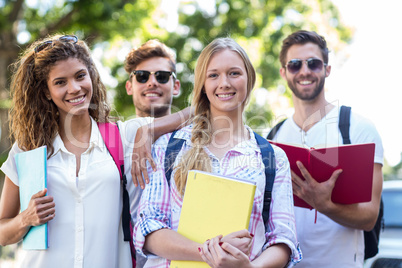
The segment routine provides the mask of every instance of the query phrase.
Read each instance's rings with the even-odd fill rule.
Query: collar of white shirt
[[[106,149],[101,135],[99,129],[95,120],[91,117],[91,131],[90,142],[88,148],[86,152],[95,148],[100,149],[98,150],[102,151]],[[62,151],[62,152],[69,153],[67,149],[65,147],[64,143],[61,138],[59,134],[58,133],[53,143],[54,149],[54,155]]]

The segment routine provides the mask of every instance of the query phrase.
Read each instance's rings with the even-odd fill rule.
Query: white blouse
[[[54,153],[47,163],[48,195],[53,196],[56,210],[55,218],[48,223],[48,240],[49,248],[45,250],[30,250],[24,252],[21,267],[37,268],[58,267],[74,268],[89,267],[131,267],[131,260],[129,243],[123,241],[123,234],[121,222],[122,200],[122,191],[119,174],[114,162],[106,148],[96,123],[93,119],[89,147],[81,156],[81,165],[77,178],[75,156],[66,149],[59,135],[53,143]],[[139,126],[152,122],[151,118],[139,118],[119,123],[125,154],[125,168],[131,200],[132,209],[136,208],[141,191],[139,187],[134,189],[131,177],[131,154],[135,135]],[[1,169],[15,185],[19,186],[14,158],[15,154],[23,151],[14,143],[7,160],[2,166]]]

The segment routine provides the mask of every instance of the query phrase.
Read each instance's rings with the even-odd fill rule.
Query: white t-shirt
[[[55,218],[48,223],[48,239],[49,248],[45,250],[34,250],[24,251],[21,267],[34,268],[61,267],[72,268],[85,267],[89,268],[96,267],[131,267],[131,259],[129,243],[123,241],[123,234],[121,222],[122,202],[122,191],[119,173],[112,158],[106,148],[96,123],[93,119],[89,147],[81,156],[81,165],[77,179],[76,174],[76,162],[75,155],[67,151],[59,135],[53,143],[55,151],[51,158],[47,162],[48,195],[53,196],[56,210]],[[138,118],[119,124],[125,155],[125,168],[133,209],[138,203],[141,188],[134,188],[131,178],[131,153],[137,128],[153,121],[149,118]],[[15,185],[19,185],[14,159],[14,155],[22,151],[18,146],[14,144],[5,163],[2,165],[1,169]]]
[[[304,208],[295,207],[296,226],[298,238],[303,255],[303,259],[296,267],[319,267],[334,268],[363,267],[364,255],[364,242],[363,231],[342,226],[321,213],[317,212],[317,221],[315,224],[316,211]],[[292,117],[285,121],[274,138],[274,141],[286,143],[303,144],[312,147],[325,145],[329,147],[343,144],[342,137],[338,125],[339,111],[337,107],[329,112],[324,118],[313,126],[306,132],[296,125]],[[376,145],[374,162],[383,164],[383,149],[381,139],[374,125],[368,120],[354,113],[352,108],[350,127],[350,139],[353,144],[374,142]]]

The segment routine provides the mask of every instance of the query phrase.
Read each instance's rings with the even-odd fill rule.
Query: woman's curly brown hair
[[[91,117],[100,122],[105,122],[109,121],[110,108],[106,101],[106,89],[100,78],[98,71],[91,57],[89,48],[84,41],[80,40],[77,43],[57,41],[63,35],[56,35],[34,42],[20,57],[13,65],[13,74],[11,82],[12,107],[9,112],[10,124],[10,138],[15,140],[20,148],[24,150],[31,150],[46,145],[48,149],[48,158],[52,155],[54,151],[53,142],[59,131],[59,115],[57,106],[45,96],[50,93],[47,84],[49,73],[52,67],[58,62],[72,58],[76,58],[86,65],[92,81],[93,91],[89,113]],[[53,40],[47,47],[36,53],[35,48],[43,42]]]

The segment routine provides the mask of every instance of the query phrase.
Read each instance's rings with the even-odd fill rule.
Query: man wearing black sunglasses
[[[282,143],[289,143],[298,144],[308,147],[315,147],[319,145],[325,145],[329,147],[340,145],[344,143],[376,143],[374,160],[372,197],[370,202],[347,205],[332,202],[331,197],[332,191],[340,172],[336,170],[326,182],[318,183],[308,172],[302,164],[298,166],[304,178],[298,176],[292,171],[292,179],[293,193],[311,206],[313,210],[299,207],[295,207],[295,215],[298,238],[303,255],[303,260],[296,267],[363,267],[365,250],[363,230],[370,231],[376,222],[381,200],[382,182],[383,149],[381,139],[373,124],[366,119],[353,112],[349,115],[350,121],[348,132],[350,141],[345,142],[341,133],[339,123],[339,108],[336,102],[331,103],[326,100],[324,88],[325,80],[330,74],[331,68],[328,64],[328,49],[325,39],[316,33],[307,31],[298,31],[288,36],[283,42],[280,58],[281,65],[280,74],[291,89],[295,111],[293,116],[275,126],[267,138]]]
[[[132,95],[133,101],[135,108],[136,115],[142,117],[161,117],[170,114],[173,95],[178,95],[180,90],[180,82],[177,78],[176,73],[176,66],[174,53],[165,45],[157,40],[150,40],[136,49],[132,49],[127,56],[125,62],[125,69],[129,75],[129,79],[126,83],[126,90],[128,95]]]
[[[129,75],[129,79],[126,83],[126,90],[128,95],[132,95],[132,98],[135,109],[136,116],[141,117],[154,117],[156,118],[171,114],[171,107],[173,95],[178,95],[180,90],[180,82],[177,78],[176,73],[176,65],[175,56],[171,49],[164,44],[157,40],[149,40],[138,48],[132,49],[126,57],[124,68]],[[147,259],[137,253],[137,267],[143,267]],[[132,212],[134,215],[137,211]]]

